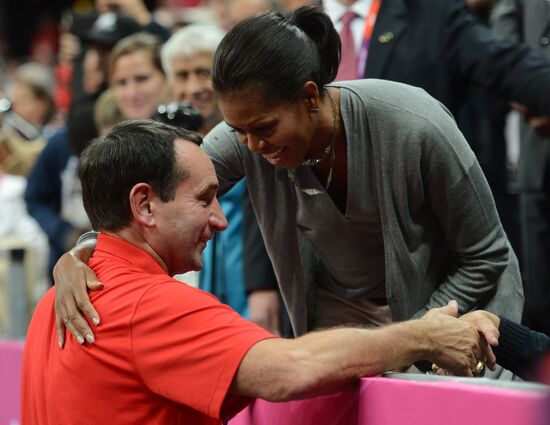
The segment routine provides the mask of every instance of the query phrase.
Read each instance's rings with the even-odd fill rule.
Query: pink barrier
[[[432,425],[492,425],[538,425],[543,423],[542,412],[548,397],[544,392],[521,389],[514,389],[439,380],[433,381],[418,381],[379,377],[362,379],[359,385],[338,394],[300,401],[281,403],[272,403],[259,400],[236,416],[228,425],[316,425],[320,424],[341,425],[398,425],[409,424]]]
[[[19,341],[0,341],[0,425],[15,425],[19,423],[20,384],[20,377],[22,361],[23,346],[23,342]]]

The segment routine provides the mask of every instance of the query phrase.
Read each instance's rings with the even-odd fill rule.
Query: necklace
[[[336,128],[336,118],[337,120],[335,102],[332,96],[328,90],[325,90],[329,98],[331,106],[333,122],[332,131],[331,142],[327,145],[321,158],[311,159],[307,159],[302,162],[302,166],[313,166],[318,164],[324,160],[328,155],[331,155],[329,171],[325,188],[327,191],[329,187],[332,180],[333,168],[335,157]]]

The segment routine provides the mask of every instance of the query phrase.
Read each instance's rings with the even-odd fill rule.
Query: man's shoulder
[[[136,262],[132,262],[127,259],[118,257],[116,253],[112,253],[104,251],[93,256],[89,263],[90,268],[96,273],[98,280],[104,284],[106,289],[119,290],[125,292],[130,291],[135,294],[132,298],[138,299],[148,292],[153,296],[160,298],[165,297],[174,297],[179,293],[185,296],[191,296],[195,294],[203,292],[182,281],[177,280],[165,273],[158,270],[150,270],[141,263]]]
[[[54,330],[55,324],[54,301],[55,303],[55,287],[52,287],[44,294],[38,303],[34,311],[28,328],[26,341],[25,350],[29,349],[42,341],[45,336],[50,334]]]

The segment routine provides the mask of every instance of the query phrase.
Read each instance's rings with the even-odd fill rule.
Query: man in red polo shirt
[[[469,375],[479,359],[484,360],[487,354],[478,333],[472,326],[449,315],[456,314],[456,304],[432,311],[423,318],[376,329],[335,329],[313,333],[293,340],[278,338],[247,321],[209,294],[172,279],[171,275],[201,268],[201,252],[214,232],[223,230],[227,225],[216,197],[218,183],[212,163],[198,145],[200,138],[192,133],[151,121],[130,121],[115,126],[109,134],[91,144],[81,157],[80,176],[82,181],[84,205],[94,229],[100,230],[97,246],[89,264],[104,286],[103,290],[90,292],[90,297],[105,322],[88,341],[69,339],[61,351],[56,337],[54,308],[55,288],[51,289],[39,303],[29,328],[23,361],[22,384],[22,424],[96,424],[109,422],[118,424],[214,424],[233,415],[257,396],[273,401],[307,397],[335,391],[356,381],[359,377],[405,366],[422,359],[429,360],[455,373]],[[486,330],[489,338],[497,335],[495,328]]]

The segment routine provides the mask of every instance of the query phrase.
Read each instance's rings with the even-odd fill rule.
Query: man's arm
[[[446,50],[451,68],[464,78],[487,88],[492,92],[510,101],[515,101],[525,105],[536,114],[550,115],[550,97],[546,95],[550,88],[550,62],[539,52],[505,38],[501,38],[482,25],[476,22],[462,0],[445,0],[449,5],[446,21],[445,30]]]
[[[421,359],[442,365],[454,374],[472,376],[471,370],[480,359],[485,359],[478,332],[471,325],[463,326],[460,321],[444,313],[456,313],[456,302],[449,305],[431,312],[424,318],[373,329],[347,328],[338,328],[310,333],[296,339],[268,339],[255,344],[248,352],[241,363],[230,390],[232,394],[266,399],[272,401],[282,401],[299,399],[331,393],[342,389],[364,376],[375,375],[384,371],[399,369]]]

